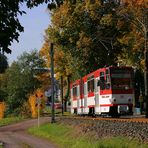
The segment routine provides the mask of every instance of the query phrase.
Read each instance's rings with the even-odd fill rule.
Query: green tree
[[[40,67],[44,67],[44,63],[43,59],[40,58],[38,52],[36,51],[32,51],[30,54],[25,52],[18,58],[18,61],[12,63],[12,64],[8,70],[6,71],[7,83],[7,93],[8,95],[6,101],[9,106],[9,112],[12,113],[16,111],[19,111],[20,108],[23,104],[28,99],[28,95],[34,91],[35,89],[39,88],[41,84],[37,78],[35,76],[37,73],[35,69],[35,68]]]
[[[1,73],[3,74],[0,74],[0,102],[3,101],[5,101],[7,97],[7,79],[5,73]]]
[[[40,5],[38,4],[46,3],[48,4],[48,8],[51,9],[56,8],[56,7],[61,5],[63,1],[61,0],[25,0],[12,0],[14,1],[8,0],[0,0],[0,36],[0,50],[2,50],[7,53],[11,53],[11,49],[9,47],[14,40],[18,41],[19,34],[24,30],[23,26],[20,23],[18,17],[18,15],[22,15],[26,13],[26,12],[21,9],[20,5],[25,4],[26,4],[28,8],[31,8]]]
[[[24,12],[20,10],[20,6],[19,8],[20,3],[22,3],[22,0],[19,1],[17,0],[12,1],[14,2],[2,0],[0,2],[0,33],[0,50],[2,50],[8,53],[11,53],[11,50],[7,47],[12,44],[10,43],[14,40],[13,39],[18,41],[19,32],[22,32],[23,30],[23,28],[20,23],[17,17],[18,15],[22,15]]]
[[[8,64],[7,57],[3,54],[0,52],[0,73],[4,73],[7,68],[8,68]]]

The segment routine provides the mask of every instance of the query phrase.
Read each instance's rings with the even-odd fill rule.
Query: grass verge
[[[21,117],[9,117],[1,119],[0,120],[0,127],[6,125],[7,125],[18,122],[19,121],[23,120],[23,118]]]
[[[130,140],[126,138],[122,137],[117,137],[102,139],[98,140],[94,140],[94,138],[93,137],[89,135],[85,135],[81,133],[78,129],[74,129],[71,127],[66,126],[61,124],[43,124],[45,125],[41,125],[38,129],[38,127],[34,127],[29,129],[28,132],[34,135],[45,138],[49,140],[54,143],[56,143],[59,147],[64,148],[148,148],[148,145],[144,144],[141,144],[134,140]]]

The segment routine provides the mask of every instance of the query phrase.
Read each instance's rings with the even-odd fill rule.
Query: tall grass
[[[0,127],[6,125],[18,122],[19,121],[24,119],[21,117],[8,117],[6,118],[0,119]]]
[[[71,128],[73,127],[68,127],[64,125],[58,124],[44,124],[46,125],[41,125],[39,128],[35,127],[29,129],[28,132],[34,135],[35,135],[46,138],[52,142],[57,144],[59,147],[64,148],[148,148],[148,145],[138,143],[137,141],[126,139],[128,138],[121,137],[117,137],[109,138],[94,140],[94,138],[93,137],[89,135],[83,134],[76,128],[76,129]]]

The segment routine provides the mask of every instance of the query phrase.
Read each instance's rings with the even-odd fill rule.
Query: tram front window
[[[115,70],[117,71],[112,71],[111,78],[111,83],[112,89],[117,90],[127,90],[132,88],[132,79],[130,71],[122,70]]]
[[[127,90],[132,88],[131,82],[130,79],[126,79],[122,78],[124,79],[120,78],[112,78],[112,88],[115,89],[122,89]]]

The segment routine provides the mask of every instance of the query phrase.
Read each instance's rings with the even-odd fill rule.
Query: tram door
[[[87,87],[87,83],[84,83],[84,113],[88,113],[89,111],[87,105],[87,98],[88,94]]]
[[[81,78],[80,81],[80,102],[81,114],[85,113],[84,112],[84,82]]]
[[[77,85],[77,113],[80,114],[80,85]]]
[[[95,86],[94,84],[95,88],[94,92],[95,94],[95,114],[99,114],[100,112],[99,103],[99,99],[100,87],[98,87],[98,78],[95,78]]]

